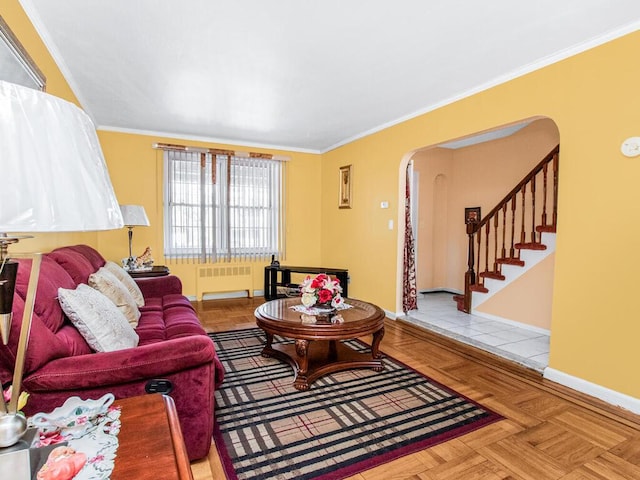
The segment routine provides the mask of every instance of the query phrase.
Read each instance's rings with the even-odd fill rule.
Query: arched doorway
[[[503,299],[486,312],[480,312],[482,317],[476,318],[457,311],[453,295],[464,291],[464,275],[467,265],[467,240],[464,221],[464,207],[481,206],[485,214],[515,186],[528,171],[559,143],[559,132],[554,122],[547,118],[536,118],[461,139],[424,148],[413,153],[410,161],[418,179],[419,195],[411,196],[419,199],[416,218],[416,273],[419,308],[406,315],[416,323],[424,323],[434,330],[445,331],[453,337],[492,352],[503,349],[506,357],[540,370],[548,364],[548,341],[550,330],[551,284],[541,295],[548,297],[541,300],[536,299],[535,308],[547,309],[535,318],[545,317],[543,322],[537,324],[528,320],[516,310],[504,306],[509,302]],[[550,281],[536,280],[548,284],[553,280],[553,257],[540,275],[550,277]],[[542,345],[546,341],[546,352]]]

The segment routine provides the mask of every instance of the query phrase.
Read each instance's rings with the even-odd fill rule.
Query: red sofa
[[[84,245],[59,248],[43,255],[22,387],[31,395],[24,411],[29,415],[41,411],[49,411],[63,404],[68,397],[97,398],[110,391],[117,399],[145,394],[145,386],[150,379],[168,379],[173,385],[171,396],[175,402],[189,457],[192,461],[207,455],[211,444],[214,415],[214,388],[222,382],[224,371],[218,359],[212,342],[203,329],[190,302],[182,293],[182,286],[178,277],[172,276],[138,279],[137,282],[145,299],[145,306],[140,308],[141,316],[136,330],[140,344],[136,347],[117,351],[98,353],[94,352],[63,312],[57,298],[58,287],[72,289],[81,283],[87,283],[89,275],[105,264],[105,260],[94,248]],[[20,260],[14,298],[14,318],[8,346],[0,345],[0,381],[6,385],[12,378],[19,331],[30,269],[30,260]]]

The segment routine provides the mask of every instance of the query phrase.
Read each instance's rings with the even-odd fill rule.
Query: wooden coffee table
[[[294,387],[299,390],[308,390],[311,383],[321,376],[338,371],[356,368],[371,368],[377,371],[384,370],[384,365],[378,349],[384,334],[384,324],[385,314],[380,308],[372,304],[353,299],[346,299],[344,302],[354,307],[336,312],[344,318],[344,323],[331,323],[329,316],[318,316],[315,323],[303,323],[304,315],[289,307],[300,304],[300,297],[274,300],[259,306],[255,311],[257,326],[266,333],[267,341],[261,355],[268,357],[273,357],[288,362],[295,371]],[[341,341],[367,336],[373,335],[370,353],[361,353],[343,345]],[[296,340],[293,344],[273,344],[273,335],[278,335]]]

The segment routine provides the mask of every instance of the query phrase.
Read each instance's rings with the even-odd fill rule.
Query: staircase
[[[546,156],[481,220],[471,219],[467,222],[468,248],[468,268],[465,274],[465,294],[454,296],[459,310],[469,313],[481,303],[555,250],[555,235],[557,224],[557,206],[559,151],[559,144]]]

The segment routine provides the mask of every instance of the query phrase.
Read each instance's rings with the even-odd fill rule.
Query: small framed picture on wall
[[[350,165],[340,167],[339,172],[339,208],[351,208],[352,186],[351,169],[351,165]]]
[[[481,208],[479,207],[466,207],[465,210],[465,224],[475,223],[479,223],[481,219]]]

